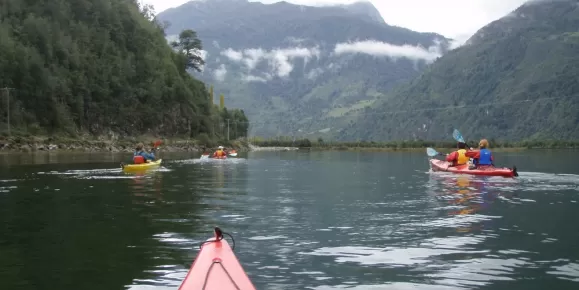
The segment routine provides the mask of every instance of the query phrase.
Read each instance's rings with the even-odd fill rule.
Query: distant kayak
[[[513,177],[518,176],[517,170],[515,166],[513,169],[509,168],[500,168],[491,166],[474,169],[470,169],[468,164],[451,167],[449,162],[444,161],[435,159],[430,160],[432,171],[442,171],[455,173],[460,174],[465,174],[487,176],[494,176]]]
[[[215,228],[215,237],[209,239],[201,245],[201,249],[193,263],[187,275],[179,288],[181,290],[199,290],[203,289],[212,290],[227,290],[231,289],[246,290],[255,290],[254,286],[236,257],[233,251],[235,244],[233,240],[233,250],[223,236],[223,232],[219,228]]]
[[[157,168],[161,165],[162,159],[158,159],[158,160],[151,162],[144,163],[138,164],[121,164],[121,167],[124,172],[134,172]]]
[[[200,159],[204,160],[209,159],[227,159],[227,156],[216,157],[212,157],[209,155],[202,155],[201,154]]]

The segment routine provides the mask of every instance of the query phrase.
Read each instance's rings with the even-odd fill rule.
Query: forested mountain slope
[[[429,140],[448,139],[453,128],[459,128],[467,138],[494,138],[506,140],[514,140],[540,138],[561,139],[579,139],[579,5],[577,1],[566,0],[550,1],[544,0],[529,2],[501,19],[490,24],[478,31],[464,46],[452,51],[440,58],[418,77],[377,102],[373,107],[350,117],[359,118],[336,136],[344,140],[378,140],[421,139]]]
[[[6,0],[0,2],[0,87],[12,88],[0,95],[3,104],[0,108],[0,130],[7,132],[7,113],[9,108],[12,132],[24,132],[37,134],[65,132],[74,135],[87,132],[95,135],[115,133],[132,136],[148,133],[169,136],[197,136],[202,133],[213,134],[217,125],[223,125],[225,118],[235,119],[229,113],[220,112],[212,104],[208,91],[202,82],[191,77],[187,70],[189,59],[182,53],[177,53],[168,46],[163,31],[146,8],[140,10],[135,0],[40,0],[34,1]],[[232,112],[242,121],[246,121],[243,112]],[[11,93],[9,107],[6,106],[7,92]]]
[[[206,64],[202,73],[195,73],[200,79],[215,84],[217,93],[224,93],[226,104],[244,109],[252,121],[251,131],[260,136],[292,135],[301,132],[305,134],[321,130],[334,132],[337,128],[333,121],[334,117],[372,105],[375,100],[397,85],[415,77],[437,57],[443,54],[448,48],[449,39],[433,33],[420,33],[403,28],[387,25],[373,5],[368,2],[362,2],[346,5],[314,7],[281,2],[266,4],[244,0],[205,0],[192,1],[159,14],[159,20],[170,24],[166,32],[170,39],[183,29],[194,29],[205,44]]]

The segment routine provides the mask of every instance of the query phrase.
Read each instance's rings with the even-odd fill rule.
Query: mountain
[[[200,135],[218,137],[217,126],[225,123],[226,119],[246,121],[242,111],[218,110],[213,106],[204,83],[192,77],[186,70],[189,61],[183,53],[176,53],[167,44],[163,31],[156,23],[147,7],[139,7],[135,0],[43,0],[33,1],[7,0],[0,3],[0,88],[11,88],[4,91],[0,108],[0,129],[6,134],[10,123],[11,133],[38,134],[67,133],[71,135],[85,134],[104,135],[115,133],[119,135],[139,136],[143,134],[157,134],[167,136],[187,136],[196,137]]]
[[[552,1],[529,1],[506,16],[484,27],[469,39],[466,45],[448,53],[435,62],[417,78],[393,91],[369,108],[349,117],[356,119],[335,136],[343,140],[361,139],[366,140],[382,140],[419,139],[428,140],[449,139],[453,128],[457,128],[468,138],[492,138],[506,140],[537,139],[579,139],[579,13],[579,5],[577,1],[564,0]]]
[[[252,121],[250,129],[253,134],[266,137],[273,136],[335,131],[334,117],[369,106],[377,99],[397,85],[413,79],[431,62],[448,50],[449,40],[435,33],[420,33],[386,24],[374,6],[368,2],[361,2],[348,5],[313,7],[282,2],[267,4],[242,0],[206,0],[189,2],[178,7],[167,10],[157,15],[159,21],[169,23],[166,33],[171,40],[183,29],[194,29],[203,43],[206,64],[202,73],[196,75],[203,81],[214,84],[216,93],[223,93],[227,104],[243,109]]]

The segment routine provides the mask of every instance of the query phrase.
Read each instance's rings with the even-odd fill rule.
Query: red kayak
[[[244,290],[255,290],[254,286],[245,272],[228,243],[223,237],[223,233],[217,226],[215,229],[215,237],[207,240],[201,245],[201,249],[193,263],[185,279],[180,286],[179,290],[199,290],[203,289],[212,290],[227,290],[231,289]],[[235,248],[235,243],[233,240],[233,248]]]
[[[442,171],[455,173],[460,174],[465,174],[487,176],[494,176],[513,177],[518,176],[516,167],[512,168],[500,168],[492,166],[487,166],[479,168],[474,169],[470,169],[468,164],[451,167],[449,162],[444,161],[435,159],[430,160],[432,171]]]

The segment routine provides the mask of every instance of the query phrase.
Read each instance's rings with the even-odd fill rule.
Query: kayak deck
[[[245,272],[227,241],[223,239],[223,234],[219,228],[215,228],[215,237],[209,239],[201,245],[201,249],[193,263],[186,277],[179,288],[181,290],[196,290],[205,289],[209,290],[213,289],[226,290],[232,289],[249,290],[255,290],[254,286]]]
[[[121,164],[121,167],[124,172],[130,172],[146,170],[159,167],[162,161],[162,159],[158,159],[158,160],[151,162],[139,164]]]
[[[468,164],[451,167],[451,163],[445,161],[434,159],[430,160],[431,167],[433,171],[442,171],[455,173],[460,174],[465,174],[485,176],[492,176],[513,177],[518,176],[517,170],[515,166],[513,169],[509,168],[501,168],[489,166],[490,167],[483,167],[474,169],[470,169]]]

